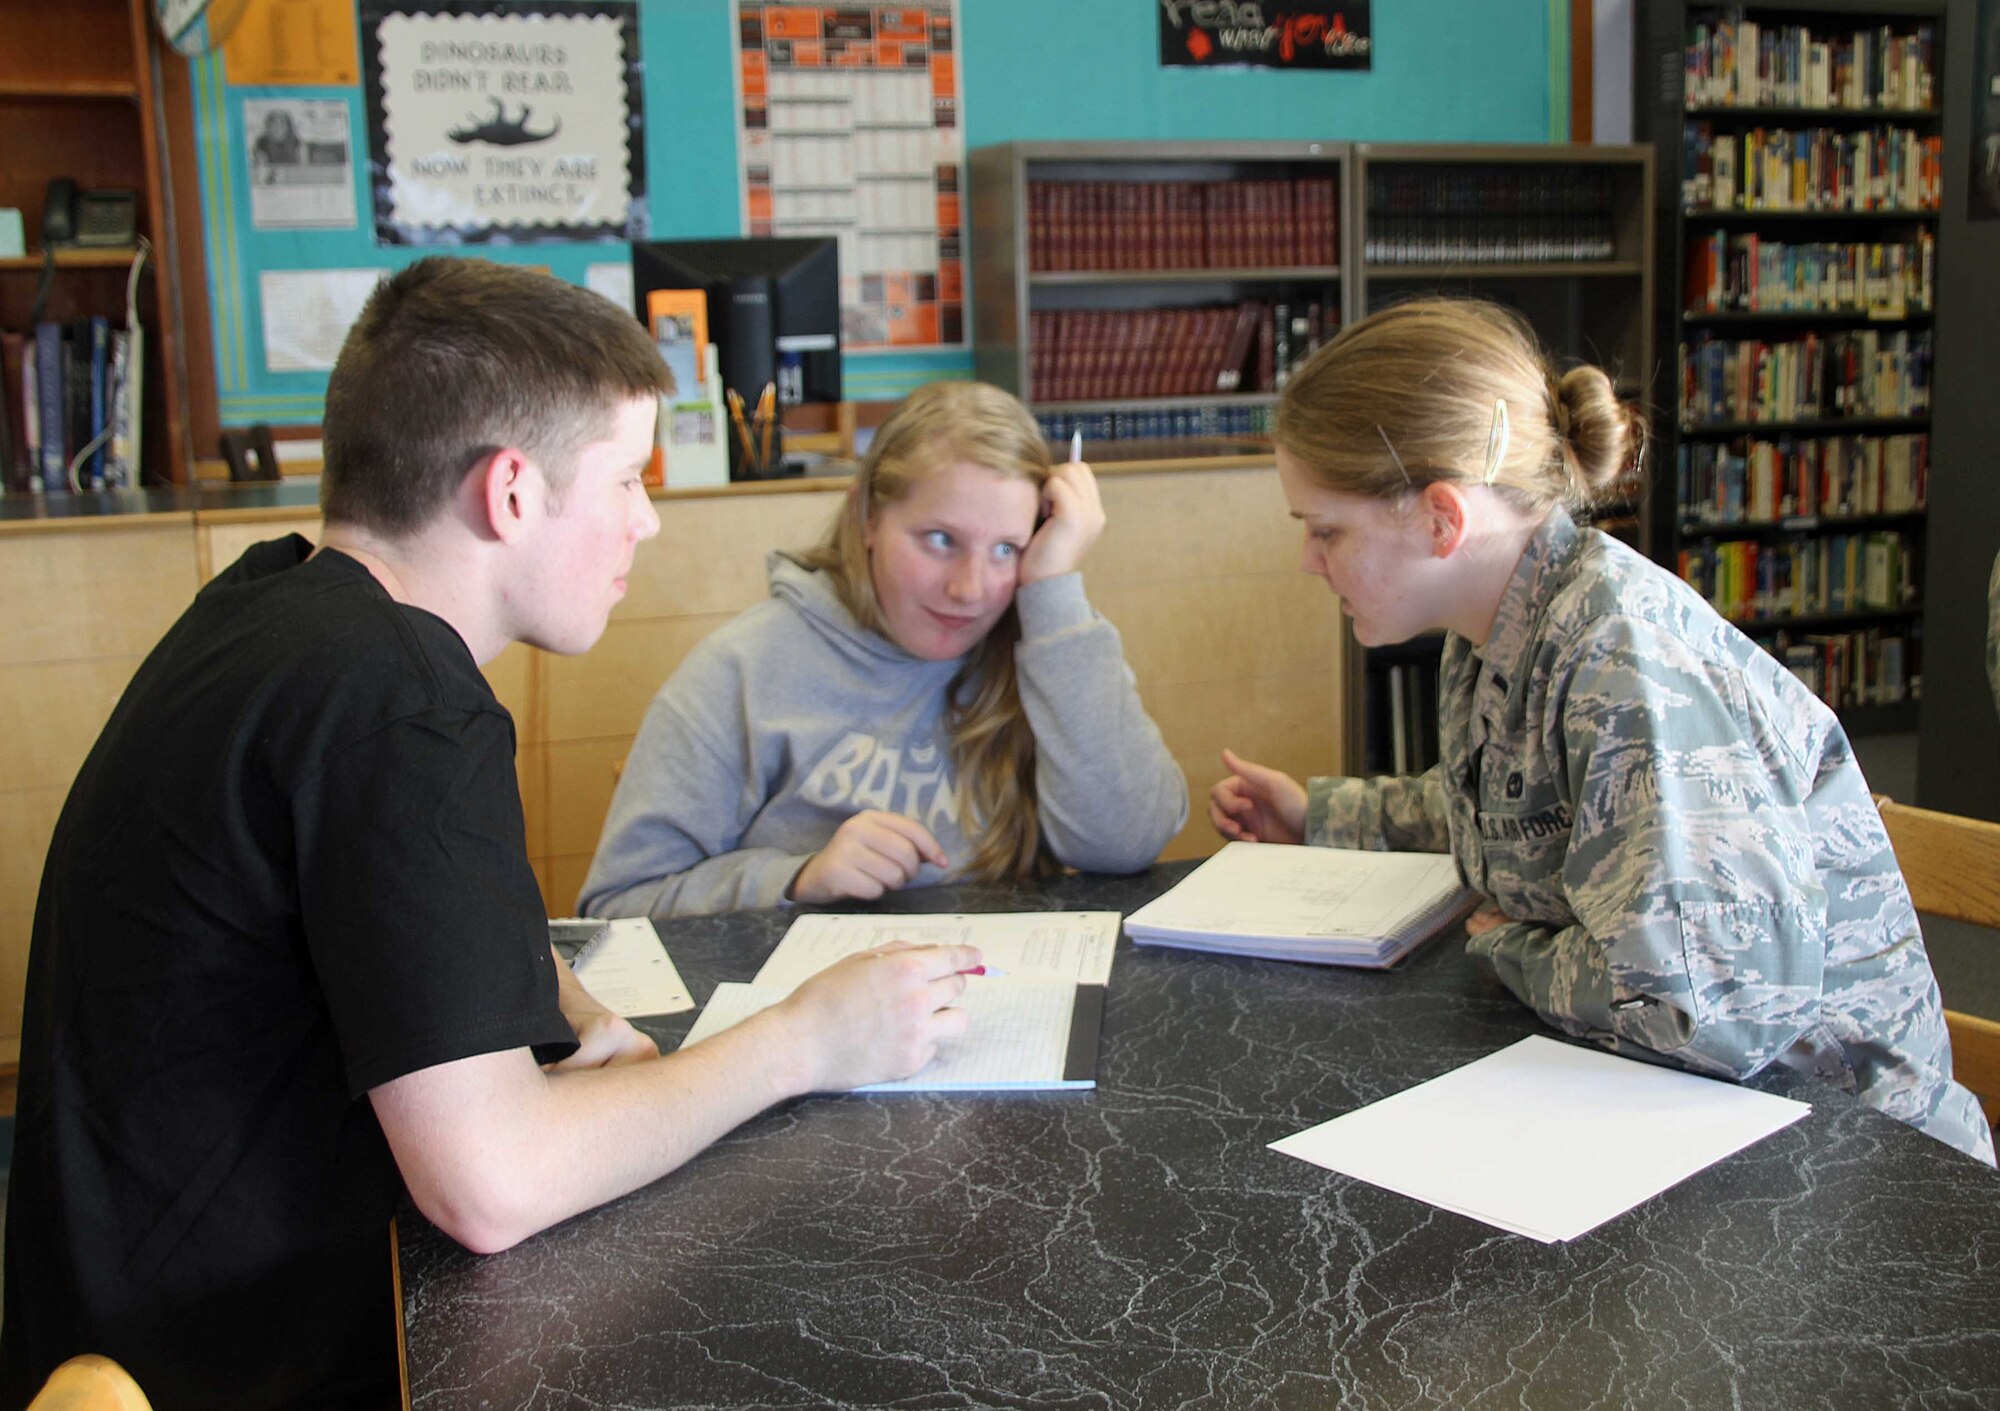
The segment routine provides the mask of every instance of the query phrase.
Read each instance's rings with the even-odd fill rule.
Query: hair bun
[[[1585,365],[1571,369],[1554,384],[1552,420],[1559,440],[1563,443],[1564,460],[1593,501],[1637,473],[1641,467],[1647,440],[1647,426],[1644,414],[1635,404],[1619,399],[1608,376],[1598,367]]]

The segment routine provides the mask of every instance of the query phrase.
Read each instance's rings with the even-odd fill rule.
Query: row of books
[[[1852,312],[1890,318],[1933,309],[1936,237],[1927,228],[1907,242],[1784,242],[1753,233],[1729,234],[1719,229],[1689,242],[1685,289],[1689,314],[1735,311],[1782,312]]]
[[[139,438],[143,380],[138,337],[99,315],[72,323],[40,322],[31,333],[0,332],[0,385],[4,385],[4,417],[0,417],[0,460],[6,490],[50,492],[131,486],[139,483]]]
[[[1805,616],[1896,610],[1915,604],[1919,595],[1915,543],[1900,532],[1884,530],[1852,534],[1831,534],[1768,545],[1749,540],[1697,541],[1682,548],[1677,571],[1720,613],[1733,621],[1750,622]]]
[[[1935,105],[1935,33],[1927,23],[1900,34],[1887,25],[1845,31],[1796,25],[1767,25],[1748,19],[1739,7],[1712,22],[1697,22],[1685,51],[1685,101],[1689,107],[1745,107],[1772,106],[1852,110],[1887,109],[1929,109]]]
[[[1927,415],[1930,403],[1931,339],[1929,331],[1859,329],[1823,335],[1812,332],[1790,340],[1723,340],[1704,335],[1679,347],[1681,425],[1691,429],[1714,423],[1791,421],[1841,417],[1891,418]]]
[[[1294,366],[1337,330],[1337,305],[1317,299],[1298,304],[1247,299],[1235,305],[1131,310],[1047,310],[1030,313],[1031,399],[1040,402],[1104,400],[1265,392],[1280,389]]]
[[[1717,131],[1711,122],[1685,123],[1682,204],[1688,214],[1746,211],[1787,212],[1853,212],[1883,210],[1936,210],[1942,201],[1942,138],[1895,125],[1860,130],[1827,128]]]
[[[1683,442],[1677,452],[1678,503],[1681,520],[1692,528],[1778,524],[1790,520],[1919,512],[1927,506],[1929,436],[1918,433],[1888,436],[1779,437],[1774,440],[1748,439],[1747,443]]]
[[[1920,629],[1915,624],[1908,628],[1875,628],[1843,633],[1794,636],[1782,633],[1759,642],[1825,703],[1837,711],[1865,705],[1885,705],[1921,698]]]
[[[1338,264],[1338,219],[1335,181],[1324,176],[1284,179],[1193,182],[1029,181],[1028,187],[1029,268],[1035,271],[1095,271],[1332,266]]]
[[[1609,213],[1613,206],[1613,174],[1601,166],[1563,166],[1541,165],[1514,167],[1428,165],[1417,168],[1371,168],[1367,175],[1367,206],[1370,218],[1427,214],[1572,215]]]
[[[1464,216],[1440,215],[1370,217],[1364,245],[1366,259],[1377,262],[1414,264],[1587,261],[1612,259],[1616,249],[1614,220],[1609,213]]]
[[[1038,413],[1035,418],[1045,438],[1065,454],[1073,435],[1081,433],[1087,443],[1141,440],[1262,440],[1271,436],[1273,410],[1270,406],[1208,404],[1188,406],[1109,411]]]

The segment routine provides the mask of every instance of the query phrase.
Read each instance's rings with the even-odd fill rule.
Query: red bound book
[[[1261,305],[1256,300],[1246,300],[1236,308],[1228,336],[1217,366],[1213,389],[1218,392],[1233,393],[1244,391],[1244,374],[1255,336]]]
[[[1106,396],[1112,398],[1126,397],[1132,371],[1134,311],[1122,310],[1108,314],[1109,328],[1109,346],[1107,354]]]
[[[1077,316],[1073,311],[1061,311],[1054,315],[1057,327],[1055,350],[1052,400],[1063,402],[1077,399],[1079,348]]]
[[[1268,392],[1273,390],[1275,375],[1275,313],[1267,307],[1260,311],[1256,333],[1256,372],[1254,386],[1246,390],[1258,392]]]
[[[1049,269],[1047,245],[1048,195],[1046,182],[1028,182],[1028,200],[1027,219],[1029,268],[1035,272]]]
[[[1102,270],[1124,269],[1123,241],[1125,226],[1120,202],[1124,183],[1103,183],[1101,196],[1100,249]]]

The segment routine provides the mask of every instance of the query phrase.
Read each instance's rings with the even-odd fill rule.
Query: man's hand
[[[1219,834],[1229,840],[1299,844],[1303,839],[1307,798],[1305,787],[1287,773],[1241,759],[1225,748],[1221,758],[1231,773],[1211,789],[1208,815]]]
[[[825,846],[808,861],[795,878],[788,896],[795,901],[808,904],[823,904],[846,899],[871,900],[911,883],[926,860],[941,869],[949,866],[949,860],[937,840],[922,824],[903,815],[868,809],[845,820]]]
[[[566,1059],[544,1067],[549,1071],[607,1067],[659,1057],[656,1043],[601,1003],[584,988],[567,963],[552,947],[551,952],[557,971],[559,1008],[577,1035],[580,1049]]]
[[[809,1091],[838,1091],[912,1076],[935,1056],[939,1041],[965,1032],[968,1016],[954,1005],[966,986],[965,972],[982,965],[980,951],[967,946],[919,947],[899,941],[840,961],[802,985],[769,1013],[784,1015],[808,1065],[807,1084]]]
[[[545,1066],[549,1071],[607,1067],[658,1058],[659,1052],[654,1040],[637,1030],[625,1019],[600,1005],[596,1013],[580,1019],[570,1018],[581,1046],[575,1053],[556,1063]]]
[[[1043,488],[1043,506],[1047,514],[1031,539],[1021,559],[1019,581],[1022,586],[1076,571],[1106,525],[1106,517],[1097,483],[1087,463],[1067,462],[1055,465]]]
[[[1465,925],[1469,937],[1476,937],[1499,927],[1514,924],[1514,919],[1505,914],[1496,906],[1489,904],[1480,907],[1467,918]]]

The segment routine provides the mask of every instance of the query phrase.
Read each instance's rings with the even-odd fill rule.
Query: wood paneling
[[[135,519],[116,528],[8,534],[0,547],[0,602],[9,605],[0,616],[0,666],[145,655],[177,617],[196,590],[192,517],[167,515],[164,522]]]

